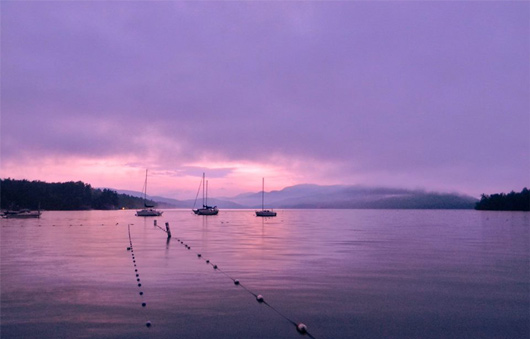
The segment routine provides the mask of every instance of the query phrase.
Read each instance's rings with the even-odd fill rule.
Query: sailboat
[[[147,203],[147,193],[146,195],[147,189],[147,175],[148,171],[146,168],[146,174],[144,186],[144,206],[145,208],[136,212],[136,216],[144,217],[157,216],[161,216],[163,212],[157,210],[153,208],[154,206]]]
[[[203,177],[196,196],[195,203],[196,203],[199,191],[202,185],[203,193],[203,199],[202,197],[203,203],[203,208],[193,209],[191,210],[197,215],[217,215],[219,211],[217,207],[218,206],[208,206],[207,204],[208,188],[208,184],[207,180],[205,185],[205,175],[203,172]]]
[[[277,213],[271,210],[265,210],[264,207],[264,178],[262,178],[262,207],[261,211],[256,211],[256,216],[263,217],[274,217],[278,214]]]

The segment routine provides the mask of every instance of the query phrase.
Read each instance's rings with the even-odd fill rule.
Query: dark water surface
[[[277,218],[259,219],[249,210],[222,210],[218,216],[196,216],[187,210],[167,210],[161,218],[135,218],[133,211],[44,212],[40,220],[1,220],[1,338],[302,338],[291,321],[305,323],[314,338],[528,338],[530,334],[530,214],[513,212],[401,210],[279,210]],[[165,233],[152,223],[156,219],[160,226],[169,221],[173,237],[167,242]],[[252,293],[261,294],[268,304],[258,303]],[[134,251],[129,251],[128,223]],[[231,278],[238,279],[243,286],[236,286]]]

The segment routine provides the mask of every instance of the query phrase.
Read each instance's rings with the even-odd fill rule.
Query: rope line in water
[[[128,234],[130,247],[126,249],[131,252],[132,258],[137,284],[137,285],[140,289],[139,294],[142,300],[141,307],[146,308],[147,304],[144,300],[144,293],[141,289],[142,286],[137,266],[136,259],[132,242],[132,240],[130,228],[130,224],[128,224]],[[146,323],[146,327],[150,328],[152,326],[151,321],[147,320]]]
[[[291,324],[294,325],[298,333],[305,335],[312,339],[316,339],[308,330],[306,325],[302,323],[298,323],[293,320],[282,313],[268,302],[264,300],[263,296],[254,292],[241,283],[238,279],[236,279],[231,276],[226,272],[220,269],[216,264],[212,263],[209,259],[205,258],[202,254],[194,251],[198,258],[204,260],[206,264],[207,264],[213,267],[213,269],[221,273],[231,280],[235,285],[240,287],[253,296],[260,304],[264,304],[281,317],[287,321]],[[177,241],[187,249],[191,251],[191,247],[185,243],[181,239],[177,238]],[[168,232],[156,224],[156,220],[154,225],[163,231],[167,233]]]

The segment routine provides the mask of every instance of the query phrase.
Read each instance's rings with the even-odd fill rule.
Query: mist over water
[[[161,218],[136,218],[133,211],[44,212],[40,220],[1,220],[1,338],[300,338],[291,321],[304,323],[315,338],[524,338],[530,334],[530,230],[530,214],[519,212],[481,212],[469,210],[279,210],[276,218],[257,219],[252,210],[221,210],[218,216],[194,216],[190,210],[166,210]],[[172,237],[168,242],[166,232],[152,225],[155,219],[161,228],[169,221]],[[260,294],[273,309],[257,302],[252,293]],[[128,224],[134,251],[129,251]],[[238,279],[244,287],[235,285],[231,278]]]

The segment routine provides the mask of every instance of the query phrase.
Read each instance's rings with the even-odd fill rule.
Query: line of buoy
[[[129,247],[127,247],[127,251],[131,252],[135,275],[138,287],[141,288],[142,286],[140,278],[138,271],[135,254],[134,253],[134,249],[133,247],[131,234],[130,227],[131,224],[128,224]],[[148,320],[145,325],[149,329],[152,325],[151,321]],[[139,291],[139,294],[142,299],[143,300],[144,295],[144,291]],[[141,307],[145,308],[147,305],[147,303],[143,301],[142,300]]]
[[[218,265],[214,264],[208,259],[204,258],[204,256],[200,253],[196,253],[197,258],[205,260],[205,263],[211,265],[214,270],[219,272],[223,274],[228,278],[233,281],[234,285],[242,288],[250,294],[253,295],[258,303],[263,304],[267,306],[276,313],[283,318],[293,325],[294,325],[298,333],[302,335],[307,335],[309,338],[316,339],[308,330],[307,326],[303,323],[299,322],[298,323],[286,316],[266,301],[264,297],[260,294],[255,293],[242,284],[239,280],[232,277],[228,274],[219,268]],[[177,238],[177,241],[187,249],[191,250],[190,246],[180,239]],[[164,231],[160,226],[159,228]]]

